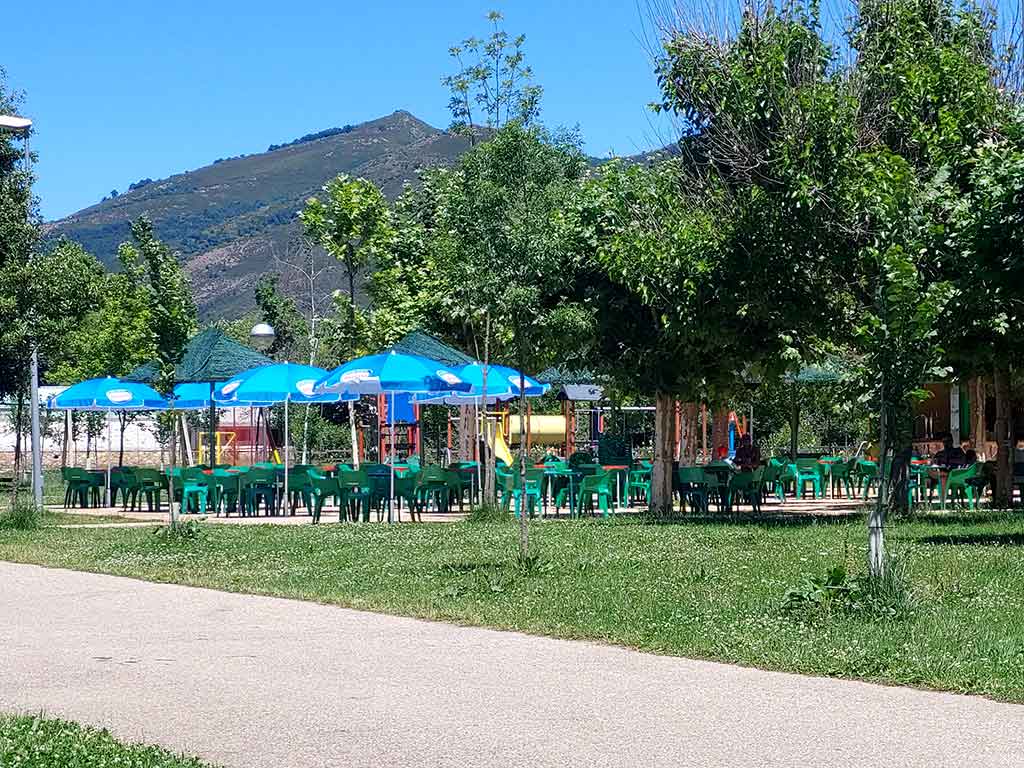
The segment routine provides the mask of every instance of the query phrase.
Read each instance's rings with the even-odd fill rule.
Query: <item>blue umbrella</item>
[[[298,403],[325,403],[359,399],[358,395],[338,392],[315,392],[316,385],[329,374],[326,370],[313,366],[285,362],[258,367],[242,373],[226,382],[218,388],[215,397],[217,403],[229,406],[236,401],[267,403],[289,402]]]
[[[398,393],[468,392],[471,387],[456,371],[436,361],[420,356],[391,351],[355,359],[333,370],[317,384],[316,392],[341,392],[360,395],[367,394]]]
[[[520,371],[509,367],[491,364],[487,366],[487,381],[486,392],[483,383],[483,363],[475,362],[458,369],[458,375],[472,386],[468,392],[451,392],[440,394],[434,393],[416,396],[416,401],[423,403],[440,403],[450,405],[467,405],[484,403],[491,404],[495,402],[513,399],[520,396]],[[543,395],[549,390],[550,386],[524,374],[525,396],[532,397]]]
[[[258,367],[242,373],[223,384],[216,393],[215,400],[224,405],[231,405],[236,402],[261,403],[284,403],[285,427],[284,458],[285,514],[289,512],[288,479],[290,458],[289,453],[289,402],[310,404],[359,399],[358,395],[335,392],[319,393],[314,392],[317,383],[328,375],[326,370],[311,366],[286,362]]]
[[[68,388],[59,394],[48,399],[48,407],[53,409],[98,411],[145,410],[164,410],[169,407],[167,401],[148,385],[121,381],[113,376],[83,381]]]
[[[335,392],[359,395],[368,394],[391,394],[390,412],[394,413],[394,397],[396,393],[417,394],[453,392],[468,392],[472,387],[456,371],[434,360],[416,355],[405,354],[393,351],[357,358],[333,370],[316,385],[315,391],[319,393]],[[394,493],[395,430],[391,429],[391,455],[390,494],[388,506],[388,522],[392,521],[392,503]]]
[[[170,405],[154,389],[145,384],[121,381],[113,376],[83,381],[48,399],[48,407],[52,409],[92,411],[137,411],[166,410]],[[106,501],[110,504],[110,436],[108,430]]]

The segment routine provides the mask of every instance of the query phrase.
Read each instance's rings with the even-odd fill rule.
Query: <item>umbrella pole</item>
[[[111,490],[110,486],[111,476],[111,429],[109,419],[109,412],[105,414],[107,430],[107,458],[105,499],[107,508],[111,506]]]
[[[388,419],[391,423],[390,436],[391,449],[390,466],[390,491],[388,503],[388,520],[389,524],[393,522],[392,511],[395,488],[395,425],[394,410],[395,394],[393,390],[391,393],[391,402],[388,411]]]
[[[474,419],[473,438],[474,444],[473,448],[477,461],[478,499],[481,504],[484,500],[482,467],[483,460],[480,442],[480,431],[481,427],[480,420],[478,401],[474,401]]]
[[[284,515],[289,516],[290,498],[288,485],[289,467],[289,397],[286,397],[284,402],[285,406],[284,433]]]
[[[217,422],[217,409],[214,401],[215,387],[214,382],[210,382],[209,428],[208,429],[208,463],[211,470],[215,469],[216,459],[217,459],[215,446]]]

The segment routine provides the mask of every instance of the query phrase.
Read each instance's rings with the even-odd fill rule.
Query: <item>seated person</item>
[[[975,464],[978,460],[977,452],[974,449],[970,440],[965,440],[961,442],[961,450],[963,451],[965,458],[965,466],[969,466]]]
[[[730,459],[728,453],[728,448],[725,446],[719,446],[715,453],[715,461],[712,463],[722,463],[731,465],[733,463]]]
[[[563,461],[563,460],[555,451],[553,447],[548,447],[540,463],[546,464]]]
[[[734,461],[741,471],[752,471],[760,465],[761,461],[761,454],[759,449],[753,442],[750,433],[742,435],[735,452]]]
[[[951,469],[963,467],[967,462],[967,457],[963,449],[958,446],[955,447],[951,436],[947,435],[943,441],[943,449],[937,452],[933,458],[933,464],[938,467],[946,469]]]

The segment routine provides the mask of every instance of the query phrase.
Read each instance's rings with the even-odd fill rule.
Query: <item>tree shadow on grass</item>
[[[647,516],[642,519],[644,523],[653,525],[704,526],[781,528],[793,528],[828,525],[845,526],[853,522],[859,522],[865,519],[864,514],[819,514],[807,512],[790,513],[772,513],[753,513],[694,515],[677,515],[670,518],[659,518]]]
[[[1005,547],[1024,547],[1024,533],[1014,533],[988,534],[981,533],[977,534],[958,534],[917,537],[915,541],[922,544],[931,545],[982,546]]]

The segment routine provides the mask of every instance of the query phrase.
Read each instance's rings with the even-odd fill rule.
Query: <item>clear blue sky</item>
[[[503,3],[465,0],[342,0],[303,2],[221,0],[158,2],[51,0],[14,6],[6,15],[0,63],[7,71],[9,87],[26,91],[25,113],[37,122],[33,148],[39,154],[37,193],[47,220],[79,210],[143,177],[159,178],[211,163],[215,158],[265,150],[266,146],[329,127],[368,120],[403,108],[439,127],[448,126],[447,94],[439,79],[451,69],[448,46],[470,35],[487,33],[485,13],[493,7],[505,13],[507,30],[527,34],[526,55],[544,89],[543,120],[551,126],[578,124],[591,155],[627,154],[665,144],[672,127],[650,114],[645,105],[658,97],[650,57],[644,43],[647,3],[634,0],[507,0]]]

